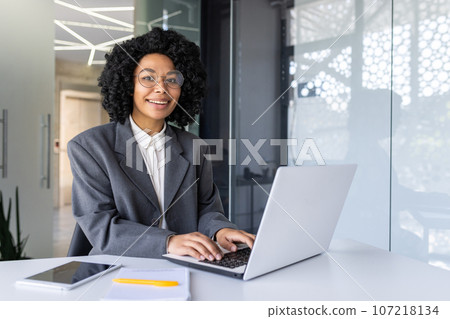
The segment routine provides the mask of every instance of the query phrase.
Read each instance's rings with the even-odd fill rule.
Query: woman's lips
[[[165,100],[152,100],[148,99],[145,101],[151,105],[151,107],[152,107],[156,109],[164,109],[169,105],[169,101]]]
[[[157,100],[146,100],[151,103],[160,105],[164,105],[168,104],[168,101],[162,100],[163,101]]]

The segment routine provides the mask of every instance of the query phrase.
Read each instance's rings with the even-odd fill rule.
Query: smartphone
[[[16,281],[16,284],[23,285],[28,285],[69,290],[79,286],[106,273],[117,269],[121,267],[121,265],[108,264],[91,262],[72,261],[36,274]]]

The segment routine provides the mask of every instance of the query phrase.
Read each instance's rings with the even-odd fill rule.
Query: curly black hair
[[[153,28],[150,32],[126,41],[120,45],[116,44],[110,54],[105,54],[106,64],[98,80],[98,84],[101,88],[101,93],[103,97],[102,104],[104,108],[108,113],[111,121],[123,123],[133,109],[133,96],[134,88],[133,73],[139,62],[146,54],[159,53],[165,55],[171,59],[176,69],[183,74],[184,80],[177,106],[166,120],[174,123],[182,128],[194,122],[193,117],[200,112],[201,101],[205,94],[206,88],[206,71],[200,59],[200,50],[196,44],[186,39],[183,35],[171,30],[163,30],[159,28]]]

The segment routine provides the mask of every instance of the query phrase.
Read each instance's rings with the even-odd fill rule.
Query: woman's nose
[[[158,83],[157,81],[154,87],[155,92],[161,93],[166,92],[167,92],[167,88],[165,82],[163,80],[159,80]]]

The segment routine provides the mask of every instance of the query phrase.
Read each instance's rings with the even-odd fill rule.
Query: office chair
[[[69,257],[76,256],[87,256],[92,248],[91,244],[85,235],[81,228],[77,223],[74,230],[71,242],[69,248],[67,256]]]

